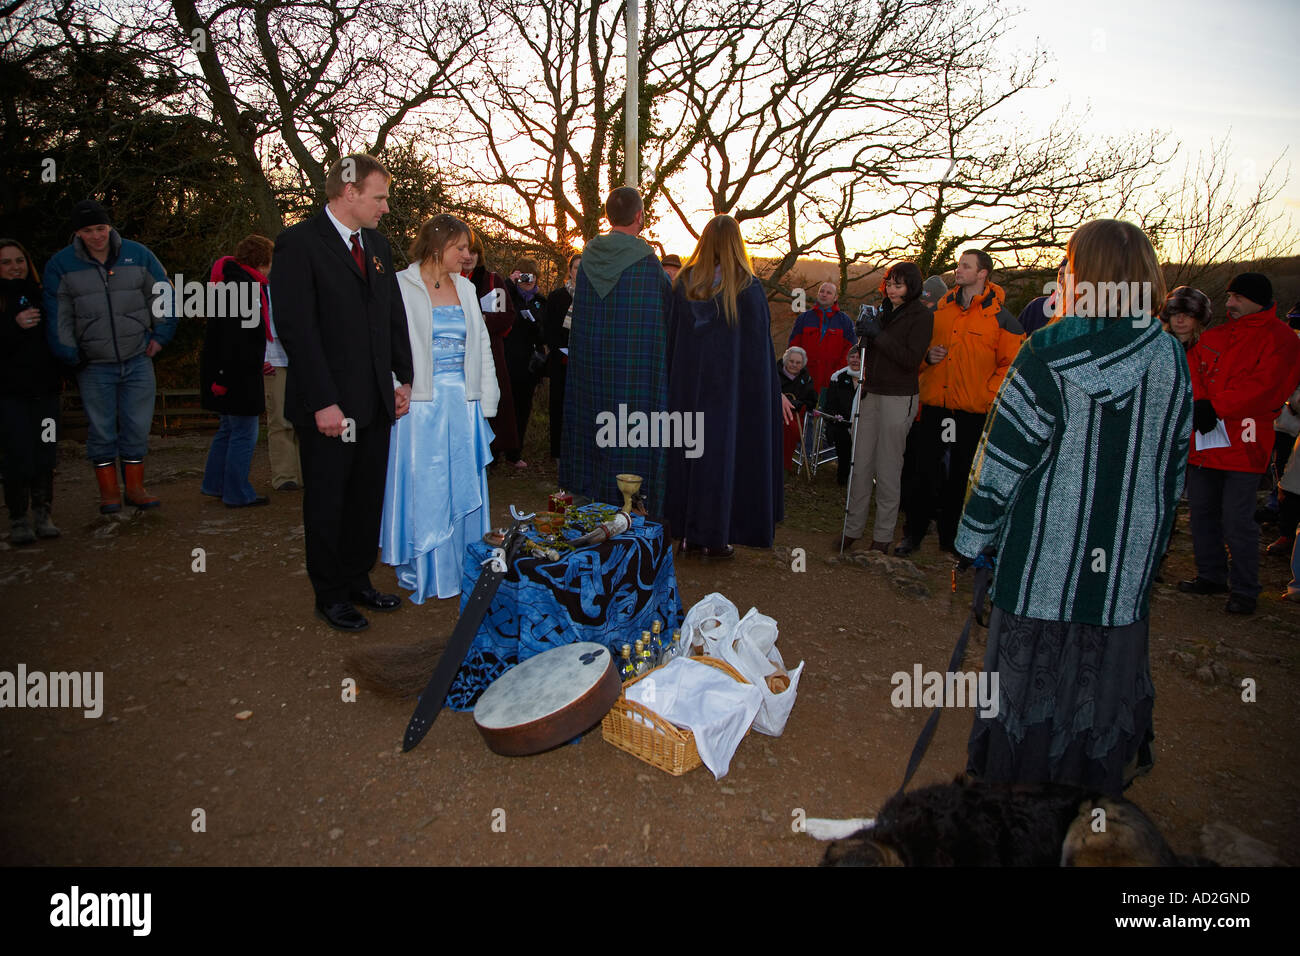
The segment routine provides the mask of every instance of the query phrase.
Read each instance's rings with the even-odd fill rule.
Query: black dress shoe
[[[300,484],[291,480],[285,482],[274,490],[286,492],[295,491],[300,491]]]
[[[1178,590],[1183,593],[1209,595],[1228,593],[1230,589],[1227,585],[1208,581],[1199,577],[1189,580],[1179,581]]]
[[[1255,613],[1256,609],[1256,599],[1237,594],[1231,594],[1225,606],[1225,612],[1232,614],[1249,615]]]
[[[893,553],[897,556],[904,557],[909,555],[919,546],[919,542],[910,537],[905,536],[895,548]]]
[[[721,548],[716,548],[708,547],[704,548],[704,553],[705,557],[713,559],[729,559],[734,557],[734,548],[730,545],[726,545]]]
[[[369,622],[352,604],[344,602],[323,606],[317,605],[315,611],[316,616],[323,620],[331,627],[339,631],[356,632],[368,628]]]
[[[251,501],[239,504],[231,503],[226,503],[226,507],[231,508],[236,508],[260,506],[264,506],[269,505],[270,501],[268,496],[258,495]]]
[[[373,588],[369,588],[353,592],[351,596],[353,602],[374,610],[383,611],[393,611],[401,607],[401,598],[397,595],[383,593]]]

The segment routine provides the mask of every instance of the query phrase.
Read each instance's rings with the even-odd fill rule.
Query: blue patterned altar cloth
[[[665,536],[661,525],[633,515],[633,528],[602,544],[562,553],[556,562],[523,551],[503,579],[447,696],[446,707],[459,711],[470,710],[491,683],[516,664],[553,647],[584,640],[603,644],[617,658],[622,642],[633,643],[658,617],[667,632],[679,627],[684,615],[675,577],[671,539]],[[481,540],[466,546],[460,608],[462,613],[492,549]],[[605,510],[608,506],[588,505],[579,510]],[[530,529],[527,536],[538,541],[541,537]],[[579,536],[566,528],[566,538]]]

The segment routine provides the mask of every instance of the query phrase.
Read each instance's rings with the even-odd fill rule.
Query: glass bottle
[[[625,682],[633,678],[636,674],[636,663],[632,657],[632,645],[625,643],[621,647],[621,652],[619,666],[619,672],[621,680]]]
[[[633,653],[635,674],[639,676],[649,671],[652,666],[646,656],[645,648],[641,639],[637,639]]]
[[[650,631],[643,631],[641,639],[642,647],[642,657],[647,661],[650,668],[658,666],[659,662],[659,654],[654,642],[653,636]]]

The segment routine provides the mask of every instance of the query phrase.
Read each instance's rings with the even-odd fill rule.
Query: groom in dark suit
[[[401,598],[373,589],[369,577],[377,556],[391,425],[408,411],[413,373],[405,312],[387,240],[375,229],[386,211],[390,174],[375,158],[356,153],[336,161],[326,177],[327,206],[321,213],[280,233],[275,244],[271,290],[276,326],[293,370],[284,408],[298,435],[304,476],[303,502],[307,569],[316,595],[316,614],[337,630],[360,631],[369,624],[354,604],[381,611],[398,609]]]

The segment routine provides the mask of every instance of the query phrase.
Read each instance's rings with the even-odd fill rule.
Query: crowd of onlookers
[[[544,295],[535,258],[519,258],[507,276],[494,269],[481,238],[467,228],[468,252],[456,271],[471,283],[485,324],[499,399],[490,424],[492,459],[519,467],[538,383],[549,380],[549,449],[564,484],[581,495],[618,501],[608,488],[616,471],[645,471],[645,498],[688,548],[722,556],[736,543],[769,542],[772,516],[782,512],[779,474],[762,477],[763,493],[752,497],[744,475],[760,473],[747,430],[756,414],[747,384],[771,379],[778,394],[779,442],[769,451],[785,473],[823,448],[834,448],[837,482],[847,489],[844,529],[833,543],[842,551],[862,539],[875,497],[869,548],[905,557],[934,529],[940,550],[953,552],[982,436],[1008,371],[1028,338],[1064,315],[1070,260],[1062,261],[1054,283],[1013,317],[987,252],[970,248],[958,257],[950,289],[941,276],[923,277],[912,262],[897,262],[883,274],[878,301],[849,318],[833,281],[820,284],[812,307],[797,316],[775,368],[760,374],[726,337],[710,342],[698,305],[722,294],[729,328],[771,327],[766,300],[740,294],[757,281],[740,233],[730,228],[687,258],[657,255],[638,235],[642,212],[634,190],[611,194],[611,231],[569,260],[562,284]],[[101,512],[159,505],[143,484],[155,393],[152,359],[174,336],[178,310],[157,289],[168,277],[149,248],[118,235],[104,206],[87,199],[73,209],[71,244],[50,258],[41,282],[27,250],[15,239],[0,244],[3,465],[13,544],[59,534],[50,514],[61,367],[74,369],[89,425],[86,451],[98,482]],[[1259,524],[1277,526],[1265,554],[1291,557],[1300,515],[1300,468],[1287,466],[1300,424],[1295,338],[1275,314],[1271,285],[1263,275],[1246,273],[1234,279],[1216,323],[1213,303],[1197,289],[1179,286],[1155,311],[1186,356],[1196,413],[1185,481],[1198,574],[1179,588],[1190,593],[1228,593],[1228,611],[1250,613],[1258,593]],[[203,406],[220,415],[200,490],[236,508],[268,503],[248,480],[262,415],[266,416],[272,489],[293,492],[304,485],[297,432],[284,413],[295,370],[277,331],[271,276],[275,244],[252,234],[212,265],[206,280],[257,284],[256,316],[207,323],[199,383]],[[600,448],[593,416],[619,407],[706,412],[704,457],[674,459],[667,447]],[[576,420],[565,416],[575,319],[580,323]],[[642,266],[654,274],[617,297],[629,269]],[[1254,507],[1261,474],[1270,486],[1266,507]],[[743,529],[754,512],[769,516],[753,534]],[[705,476],[735,475],[725,489]]]
[[[273,489],[302,492],[308,568],[320,618],[347,632],[369,625],[356,606],[390,612],[402,603],[369,583],[377,547],[416,602],[459,592],[465,547],[489,529],[487,470],[493,460],[521,467],[538,382],[549,378],[550,452],[574,501],[621,502],[618,475],[641,476],[639,502],[686,554],[729,559],[736,545],[769,547],[784,513],[784,482],[794,462],[831,445],[847,498],[839,551],[863,539],[875,499],[869,548],[903,557],[921,547],[932,527],[959,570],[995,566],[985,668],[1002,675],[1000,713],[974,719],[967,769],[991,781],[1065,781],[1113,793],[1150,763],[1149,597],[1185,493],[1197,573],[1177,586],[1186,594],[1227,594],[1227,613],[1253,614],[1259,592],[1260,523],[1278,528],[1265,553],[1292,558],[1289,598],[1300,601],[1300,455],[1291,454],[1300,424],[1300,305],[1282,321],[1268,277],[1249,271],[1232,278],[1217,322],[1214,301],[1186,285],[1168,292],[1154,248],[1138,227],[1116,220],[1091,221],[1072,234],[1054,283],[1013,317],[987,251],[963,250],[949,286],[904,260],[886,268],[874,303],[848,317],[834,283],[823,283],[774,361],[771,310],[736,219],[720,214],[705,225],[690,256],[662,256],[640,236],[646,215],[636,189],[615,188],[605,203],[609,228],[569,260],[562,284],[543,295],[536,260],[518,259],[507,277],[494,269],[480,235],[446,213],[423,223],[400,272],[378,227],[392,177],[376,159],[356,153],[330,168],[323,210],[275,238],[249,235],[207,270],[208,287],[246,290],[207,318],[199,385],[203,405],[220,416],[199,490],[235,508],[267,504],[248,479],[262,414],[266,414]],[[173,340],[179,311],[162,266],[149,249],[118,234],[101,204],[87,199],[73,210],[70,245],[49,257],[42,282],[20,241],[0,239],[0,420],[12,544],[60,535],[51,515],[61,367],[74,369],[88,423],[86,452],[97,480],[101,513],[160,505],[143,483],[155,394],[153,358]]]
[[[940,550],[956,554],[953,543],[966,500],[976,450],[1007,370],[1029,337],[1059,317],[1069,261],[1064,261],[1049,292],[1030,301],[1015,320],[1002,306],[1004,291],[990,279],[993,263],[981,250],[968,250],[959,257],[951,292],[939,275],[922,281],[911,262],[891,266],[881,283],[882,306],[865,305],[856,324],[838,307],[833,283],[819,289],[817,305],[797,318],[781,366],[780,385],[800,414],[786,426],[783,460],[787,469],[826,446],[835,450],[837,482],[849,488],[844,529],[833,545],[843,551],[863,536],[873,490],[877,505],[869,548],[905,557],[917,548],[934,525]],[[1275,311],[1271,282],[1259,273],[1242,273],[1231,282],[1220,322],[1213,322],[1213,304],[1203,292],[1184,285],[1171,290],[1154,311],[1164,331],[1178,342],[1189,363],[1198,436],[1187,453],[1186,492],[1197,564],[1196,578],[1179,583],[1184,593],[1228,593],[1227,611],[1250,614],[1258,597],[1258,526],[1276,525],[1277,534],[1264,553],[1289,559],[1293,554],[1300,509],[1300,467],[1288,467],[1300,422],[1300,370],[1292,343],[1300,329],[1300,302],[1288,312],[1289,332]],[[1264,482],[1270,495],[1265,506],[1255,509],[1255,495]],[[1298,575],[1287,596],[1300,601]],[[810,434],[820,418],[821,446]],[[900,510],[904,521],[901,537],[896,531]],[[917,302],[909,313],[900,308],[904,302]]]

